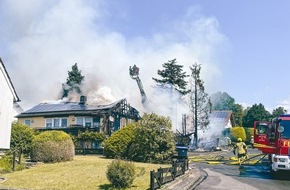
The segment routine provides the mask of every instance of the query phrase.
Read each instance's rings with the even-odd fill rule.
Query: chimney
[[[87,98],[87,97],[82,95],[81,97],[80,95],[80,99],[79,104],[81,105],[85,105]]]

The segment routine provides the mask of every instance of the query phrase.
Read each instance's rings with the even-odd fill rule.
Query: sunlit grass
[[[98,156],[75,156],[74,160],[69,162],[58,163],[50,164],[42,164],[32,168],[7,174],[2,174],[1,177],[5,177],[7,179],[4,182],[0,183],[0,188],[22,189],[37,190],[79,190],[114,189],[108,180],[107,181],[106,175],[107,165],[113,160],[108,159]],[[135,178],[133,185],[130,189],[137,189],[144,190],[149,188],[150,180],[150,171],[155,170],[160,167],[166,167],[164,166],[155,164],[135,163],[136,167],[145,167],[145,175]]]

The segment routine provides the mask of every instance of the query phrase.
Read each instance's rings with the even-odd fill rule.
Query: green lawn
[[[73,161],[60,163],[48,164],[41,164],[31,168],[20,171],[10,173],[6,174],[1,174],[1,177],[5,177],[6,181],[0,183],[0,188],[14,189],[37,190],[92,190],[101,189],[108,190],[113,188],[109,181],[107,180],[106,175],[107,165],[113,160],[108,159],[98,156],[75,156]],[[160,167],[165,167],[165,166],[153,164],[135,163],[136,167],[144,167],[146,172],[143,176],[137,177],[134,181],[133,185],[130,189],[138,190],[136,189],[144,190],[148,189],[150,181],[150,171],[155,170]]]

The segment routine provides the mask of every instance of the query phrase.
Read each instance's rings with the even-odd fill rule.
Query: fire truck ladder
[[[129,71],[130,77],[134,80],[136,80],[138,86],[140,91],[141,96],[142,100],[141,98],[142,103],[145,108],[149,108],[148,107],[149,102],[146,95],[141,81],[139,77],[139,69],[135,64],[132,68],[130,65]]]

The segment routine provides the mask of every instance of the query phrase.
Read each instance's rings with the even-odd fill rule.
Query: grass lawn
[[[50,164],[42,164],[32,168],[14,172],[6,174],[0,174],[1,177],[5,177],[7,180],[0,182],[0,189],[4,188],[8,189],[35,190],[93,190],[100,189],[107,190],[114,189],[106,177],[107,165],[113,160],[109,159],[106,159],[100,156],[75,156],[73,161],[67,162],[58,163]],[[129,189],[140,190],[144,190],[149,189],[150,177],[150,171],[155,170],[160,167],[166,167],[163,165],[139,163],[134,163],[138,167],[144,167],[146,172],[143,176],[137,177],[134,181],[133,186]]]

